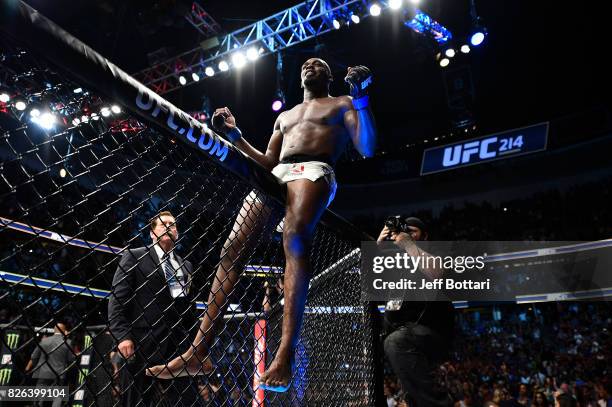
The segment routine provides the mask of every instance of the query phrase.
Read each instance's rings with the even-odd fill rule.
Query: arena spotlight
[[[234,66],[238,69],[240,69],[246,65],[247,61],[243,53],[239,51],[236,51],[232,56],[232,62]]]
[[[26,109],[26,105],[25,102],[21,101],[17,101],[14,105],[15,107],[18,111],[22,111]]]
[[[389,0],[389,7],[393,10],[397,10],[401,8],[402,4],[402,0]]]
[[[227,71],[229,68],[229,66],[227,62],[223,60],[218,65],[219,70],[223,72]]]
[[[100,116],[96,113],[92,113],[91,115],[91,119],[95,121],[99,120],[100,118]]]
[[[339,29],[341,28],[341,24],[339,20],[337,19],[333,19],[332,24],[335,29]]]
[[[100,111],[100,112],[103,117],[108,117],[111,113],[110,109],[107,107],[102,107]]]
[[[351,18],[350,16],[352,22],[356,24],[359,24],[360,22],[360,18],[359,16],[355,14],[351,14]]]
[[[486,34],[485,30],[481,28],[476,28],[473,32],[470,38],[470,44],[474,46],[478,46],[482,44],[485,38]]]
[[[56,118],[53,114],[49,112],[44,112],[46,113],[42,113],[39,117],[34,118],[33,121],[41,127],[46,130],[49,130],[53,128],[56,122]]]
[[[470,44],[473,46],[478,46],[482,44],[485,39],[486,33],[487,35],[486,29],[483,25],[481,20],[477,12],[476,7],[475,0],[470,0],[470,9],[471,25],[472,29],[470,35]]]
[[[83,115],[81,118],[81,122],[84,123],[88,123],[89,121],[89,117],[87,115]]]
[[[282,90],[280,86],[280,82],[277,83],[277,88],[274,99],[271,106],[273,111],[276,112],[280,111],[284,106],[285,102],[284,92]]]
[[[412,4],[416,5],[420,4],[421,1],[419,0],[410,0]]]
[[[193,81],[198,82],[200,79],[199,75],[195,72],[194,73],[193,71],[192,76]]]
[[[463,45],[462,45],[460,49],[462,53],[466,54],[470,52],[470,48],[469,45],[465,44]]]
[[[247,51],[246,54],[248,60],[253,61],[254,61],[259,58],[259,54],[258,50],[254,47],[250,47]]]
[[[0,102],[5,103],[6,103],[10,100],[10,96],[6,93],[2,93],[1,95],[0,93]]]
[[[79,125],[81,121],[80,120],[79,118],[75,118],[72,120],[72,124],[75,126]]]
[[[121,108],[117,105],[112,105],[111,108],[112,113],[117,114],[121,113]]]
[[[372,16],[379,16],[381,13],[381,8],[379,4],[377,3],[375,3],[370,6],[369,11]]]
[[[282,98],[278,98],[274,100],[272,104],[272,110],[275,112],[277,112],[282,109],[282,108],[284,104]]]
[[[205,70],[205,74],[209,77],[215,76],[214,75],[215,73],[213,68],[211,67],[207,67]]]
[[[30,110],[30,115],[32,118],[36,118],[40,116],[40,110],[36,108],[34,108]]]
[[[445,55],[449,58],[453,58],[456,54],[455,50],[452,48],[448,48],[447,50],[446,48]]]
[[[67,174],[67,172],[65,168],[61,168],[59,172],[59,174],[61,178],[65,178]]]
[[[73,93],[78,94],[82,93],[83,92],[82,88],[78,87],[79,88],[75,88],[73,91]]]
[[[439,63],[441,67],[445,67],[449,65],[450,61],[448,58],[442,58]]]
[[[187,82],[186,78],[182,75],[180,75],[179,78],[179,82],[181,85],[185,85]]]

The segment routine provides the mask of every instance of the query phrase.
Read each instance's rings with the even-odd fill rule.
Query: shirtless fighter
[[[319,57],[306,60],[301,69],[301,80],[304,91],[303,102],[278,116],[265,153],[260,152],[244,139],[234,117],[227,107],[217,109],[213,116],[213,126],[247,155],[273,173],[279,182],[287,185],[286,211],[283,232],[283,243],[286,260],[284,276],[284,304],[281,343],[275,358],[268,369],[260,378],[260,387],[272,391],[286,391],[291,381],[291,367],[303,317],[311,270],[309,259],[310,247],[316,224],[335,195],[336,187],[334,165],[350,140],[363,156],[370,157],[374,154],[376,138],[375,122],[368,101],[367,89],[372,80],[371,70],[363,66],[349,67],[345,80],[350,86],[351,96],[333,97],[329,95],[329,85],[333,79],[329,65]],[[170,379],[178,376],[206,374],[214,370],[207,351],[214,339],[214,324],[227,306],[227,298],[231,293],[246,260],[247,247],[257,241],[265,220],[270,216],[271,211],[253,191],[245,200],[241,211],[225,244],[199,332],[190,350],[166,364],[149,368],[147,374],[163,379]]]

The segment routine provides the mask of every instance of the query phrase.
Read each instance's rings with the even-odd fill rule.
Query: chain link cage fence
[[[282,280],[284,256],[278,225],[283,216],[282,192],[271,177],[218,137],[209,133],[188,137],[202,126],[135,81],[23,3],[11,2],[15,8],[3,11],[0,65],[0,313],[2,356],[0,370],[0,386],[48,384],[69,386],[69,405],[141,405],[368,406],[375,405],[375,344],[374,311],[360,299],[358,243],[364,236],[328,211],[317,229],[311,252],[312,277],[290,390],[282,395],[256,389],[257,377],[271,361],[280,341],[283,303]],[[190,348],[202,318],[214,319],[209,350],[212,373],[160,381],[144,375],[144,367],[166,362]],[[151,221],[157,226],[161,210],[172,212],[178,233],[172,276],[168,274],[152,246]],[[208,296],[216,283],[225,312],[209,314]],[[116,344],[129,337],[134,341],[134,357],[123,358]],[[246,196],[255,189],[263,206],[242,206]],[[144,96],[157,102],[158,112],[137,110],[144,104]],[[248,224],[247,239],[234,242],[236,229]],[[174,298],[167,283],[174,278],[182,292]],[[187,120],[191,127],[172,127],[170,117]],[[223,284],[241,274],[234,287]]]

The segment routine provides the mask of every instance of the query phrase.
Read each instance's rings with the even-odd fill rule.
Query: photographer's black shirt
[[[406,301],[402,301],[400,309],[395,311],[386,309],[384,314],[385,322],[385,327],[388,332],[396,330],[403,326],[410,324],[417,324],[427,326],[443,338],[449,340],[452,338],[454,329],[454,308],[452,302],[448,301],[430,301],[426,302]]]

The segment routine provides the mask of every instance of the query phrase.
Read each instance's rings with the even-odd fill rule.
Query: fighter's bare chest
[[[342,109],[337,104],[327,103],[310,103],[299,105],[292,109],[283,113],[281,120],[281,129],[285,134],[297,126],[333,127],[334,126],[342,125],[343,121]]]

